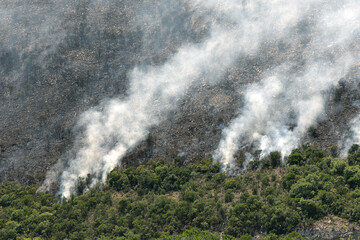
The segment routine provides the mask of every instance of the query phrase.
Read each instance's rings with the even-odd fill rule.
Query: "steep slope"
[[[99,105],[114,97],[125,99],[129,94],[131,75],[135,67],[141,70],[162,66],[185,46],[202,44],[210,35],[214,23],[231,27],[238,19],[222,19],[228,12],[214,11],[210,6],[200,7],[196,4],[203,1],[176,1],[128,0],[114,1],[110,0],[94,1],[89,0],[56,2],[52,1],[9,1],[0,3],[1,22],[0,51],[0,180],[14,180],[26,183],[39,183],[43,181],[46,173],[60,159],[67,165],[77,148],[76,143],[79,131],[77,124],[82,113]],[[183,97],[172,101],[175,107],[161,116],[163,120],[150,128],[148,137],[130,150],[121,162],[124,166],[135,165],[159,157],[173,158],[178,156],[187,163],[203,157],[212,157],[218,147],[224,129],[239,115],[246,104],[244,97],[250,83],[259,82],[272,70],[283,63],[292,62],[296,67],[295,72],[305,64],[312,37],[311,31],[317,8],[295,24],[286,36],[272,36],[258,43],[258,50],[249,54],[239,54],[234,63],[225,69],[221,78],[216,84],[205,81],[212,76],[207,74],[190,86]],[[350,126],[350,122],[358,113],[357,102],[360,98],[358,89],[360,77],[358,64],[353,66],[340,83],[330,88],[325,111],[301,142],[328,148],[336,143],[341,148]],[[353,44],[352,49],[358,58],[359,44]],[[250,143],[244,148],[251,152],[254,146]],[[310,1],[319,5],[323,1]],[[330,4],[329,11],[337,6]],[[246,8],[245,0],[241,5]],[[282,109],[277,109],[281,115]]]
[[[136,65],[161,63],[183,42],[201,39],[201,34],[196,32],[197,28],[191,24],[199,20],[185,17],[191,15],[186,9],[180,12],[186,16],[179,18],[179,4],[171,2],[172,9],[162,2],[154,1],[79,1],[75,3],[67,1],[62,5],[54,2],[3,1],[0,6],[1,11],[9,14],[2,17],[2,30],[9,30],[1,35],[1,71],[0,144],[1,148],[0,163],[0,172],[1,180],[16,180],[24,182],[40,182],[45,172],[71,147],[74,136],[71,131],[79,114],[97,104],[103,99],[115,96],[124,96],[127,88],[127,74]],[[146,12],[152,19],[153,25],[143,25],[138,16],[149,7],[154,8],[154,14]],[[52,24],[52,28],[43,34],[43,28]],[[175,24],[179,27],[163,28],[167,24],[171,26]],[[161,29],[157,24],[166,20]],[[37,39],[42,33],[44,39]],[[168,35],[173,38],[169,42]],[[46,16],[39,17],[40,13]]]

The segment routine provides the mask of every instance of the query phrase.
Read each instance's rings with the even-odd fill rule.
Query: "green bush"
[[[300,153],[297,152],[290,154],[288,157],[287,161],[289,165],[298,165],[300,166],[304,164],[304,159],[302,155]]]
[[[351,165],[359,165],[360,163],[360,152],[358,151],[352,154],[348,155],[348,164]]]
[[[271,167],[276,168],[274,167],[280,166],[281,162],[281,154],[278,152],[271,152],[270,155],[270,161]]]
[[[351,155],[359,151],[359,145],[357,144],[353,144],[348,151],[348,154]]]
[[[253,238],[251,235],[247,234],[246,234],[242,236],[241,235],[240,240],[252,240]]]
[[[310,199],[314,197],[316,193],[316,188],[311,183],[303,181],[299,181],[299,182],[291,186],[290,192],[290,196],[296,198],[301,198]]]

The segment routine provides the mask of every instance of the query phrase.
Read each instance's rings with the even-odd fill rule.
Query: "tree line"
[[[11,182],[3,182],[0,186],[0,239],[165,239],[252,239],[251,235],[259,235],[266,239],[303,239],[300,235],[293,231],[308,225],[327,216],[337,216],[356,223],[360,222],[360,153],[358,144],[350,148],[347,159],[338,159],[332,151],[328,154],[320,149],[313,147],[294,149],[288,158],[286,165],[281,166],[279,153],[275,152],[262,159],[257,159],[246,173],[232,176],[222,172],[219,163],[213,163],[211,159],[206,159],[184,166],[178,157],[171,162],[163,159],[158,159],[138,167],[116,168],[109,174],[107,182],[83,192],[85,188],[84,181],[80,180],[77,189],[78,195],[62,202],[53,194],[36,192],[37,186],[24,186]]]

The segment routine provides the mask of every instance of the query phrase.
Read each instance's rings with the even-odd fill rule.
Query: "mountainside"
[[[48,172],[47,180],[63,182],[64,193],[72,188],[76,177],[89,175],[98,181],[104,181],[109,171],[117,165],[132,166],[160,157],[171,160],[177,157],[187,164],[202,158],[214,158],[226,165],[245,158],[245,165],[252,160],[248,155],[260,148],[266,156],[270,151],[280,151],[285,158],[293,147],[307,143],[327,149],[334,145],[346,150],[347,138],[356,141],[351,130],[358,112],[360,70],[359,45],[359,18],[357,1],[344,1],[342,5],[334,1],[310,1],[302,5],[295,1],[267,3],[260,1],[210,1],[100,0],[61,1],[41,0],[28,2],[4,0],[0,5],[0,181],[13,180],[23,183],[43,183]],[[252,99],[254,93],[258,93],[256,105]]]
[[[202,38],[195,25],[202,25],[200,16],[191,18],[191,11],[184,9],[178,9],[182,6],[174,1],[112,1],[83,1],[59,3],[52,1],[1,1],[0,10],[6,14],[1,16],[1,45],[0,61],[1,71],[0,144],[1,148],[0,165],[1,180],[17,180],[23,182],[41,182],[46,172],[71,146],[75,136],[70,133],[75,124],[78,114],[98,104],[102,99],[116,96],[123,97],[126,93],[128,83],[127,74],[136,65],[159,64],[172,54],[181,43],[198,41]],[[150,7],[154,12],[145,12],[155,22],[148,26],[136,18]],[[163,27],[165,23],[176,27],[160,28],[159,23]],[[188,16],[178,17],[180,13]],[[167,3],[173,8],[167,9]]]

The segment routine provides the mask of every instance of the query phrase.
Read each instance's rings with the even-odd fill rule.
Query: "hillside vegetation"
[[[289,157],[287,165],[281,166],[278,153],[272,153],[269,157],[256,161],[249,166],[250,170],[242,175],[230,176],[221,171],[221,166],[207,159],[185,166],[178,158],[171,162],[160,159],[139,167],[117,168],[110,173],[106,184],[96,186],[85,192],[87,180],[79,180],[77,187],[78,196],[73,196],[69,199],[60,201],[53,193],[36,193],[37,186],[24,186],[10,182],[3,182],[0,186],[0,239],[85,239],[236,239],[251,239],[251,235],[259,235],[266,239],[302,239],[300,235],[294,231],[309,226],[315,221],[330,216],[336,216],[358,224],[360,220],[360,153],[358,145],[353,145],[346,160],[336,159],[336,149],[332,149],[332,157],[314,147],[295,149]]]

